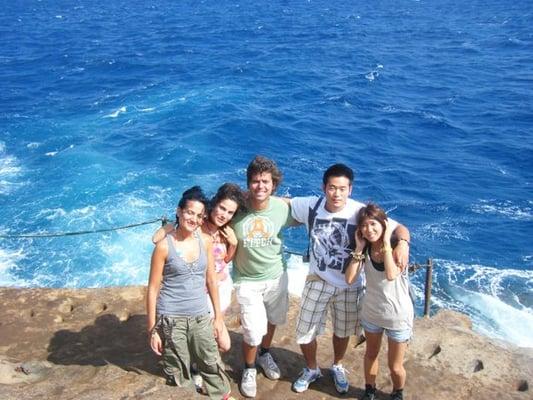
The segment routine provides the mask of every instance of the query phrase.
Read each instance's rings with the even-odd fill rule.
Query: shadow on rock
[[[293,350],[299,350],[291,338],[290,343],[275,343],[270,350],[279,367],[281,372],[281,378],[276,381],[268,380],[259,366],[257,379],[258,389],[258,398],[277,398],[277,394],[281,387],[286,390],[288,382],[288,387],[292,387],[292,383],[297,379],[302,370],[305,366],[305,361],[302,354]],[[230,334],[232,346],[229,352],[222,354],[222,358],[226,366],[226,370],[235,385],[239,385],[244,365],[241,348],[243,339],[242,334],[236,333],[230,330]],[[329,398],[358,398],[362,397],[364,390],[351,385],[348,394],[341,395],[336,390],[328,369],[323,367],[327,365],[324,360],[321,364],[323,377],[312,384],[309,388],[309,392],[321,393]],[[291,391],[288,398],[292,398],[295,396],[305,396],[305,394],[297,394]],[[328,352],[327,357],[322,357],[319,353],[319,359],[331,358]]]
[[[51,339],[48,347],[49,355],[47,360],[57,365],[82,365],[103,366],[109,364],[115,365],[127,371],[137,371],[142,370],[155,375],[160,375],[160,369],[157,363],[157,358],[151,351],[148,344],[145,327],[146,315],[133,315],[123,322],[115,314],[106,314],[98,317],[92,325],[85,326],[78,332],[67,330],[58,330]]]

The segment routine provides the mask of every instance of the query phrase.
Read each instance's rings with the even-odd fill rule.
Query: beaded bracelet
[[[365,257],[363,253],[358,253],[354,251],[353,250],[350,254],[352,258],[353,261],[363,261]]]

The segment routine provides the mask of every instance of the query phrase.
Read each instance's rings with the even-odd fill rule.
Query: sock
[[[376,391],[376,387],[372,385],[368,384],[365,384],[365,390],[369,391],[374,392]]]
[[[196,363],[192,363],[190,367],[190,371],[191,375],[197,375],[199,374],[199,370],[197,365]]]
[[[245,368],[247,369],[252,368],[256,368],[256,366],[255,362],[250,364],[246,363],[245,364]]]
[[[269,353],[269,348],[265,348],[261,346],[259,353],[259,356],[263,356],[264,354]]]

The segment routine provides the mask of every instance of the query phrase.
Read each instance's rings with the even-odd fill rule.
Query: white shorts
[[[268,323],[275,325],[285,324],[288,310],[288,278],[285,270],[279,278],[271,280],[254,282],[252,281],[244,281],[235,285],[236,295],[237,300],[240,306],[241,323],[243,328],[243,338],[246,343],[251,346],[256,346],[260,344],[264,335],[267,333],[267,327]]]
[[[233,282],[229,274],[223,281],[219,281],[218,285],[219,303],[220,309],[222,313],[225,313],[231,304],[232,295],[233,287]],[[207,293],[209,312],[212,315],[214,315],[214,312],[212,304],[211,299],[208,293]]]

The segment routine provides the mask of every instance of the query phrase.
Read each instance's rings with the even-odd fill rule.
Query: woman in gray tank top
[[[177,207],[178,223],[176,229],[169,233],[165,240],[158,241],[152,255],[150,274],[147,293],[147,326],[152,350],[163,357],[164,372],[167,377],[167,383],[181,386],[191,381],[189,365],[196,363],[203,380],[207,394],[212,399],[229,399],[230,386],[228,377],[221,362],[215,337],[222,333],[223,325],[222,315],[220,311],[217,280],[214,264],[211,239],[199,229],[204,219],[207,200],[201,189],[196,186],[185,191]],[[206,286],[214,308],[214,320],[209,314],[205,290]]]
[[[414,312],[408,289],[408,273],[407,269],[402,270],[395,262],[392,254],[391,239],[392,231],[385,212],[375,204],[369,204],[360,210],[357,217],[356,248],[352,255],[352,259],[345,273],[345,278],[348,283],[354,282],[363,268],[366,280],[366,292],[363,299],[361,323],[365,331],[366,347],[364,361],[365,383],[365,393],[362,400],[374,400],[376,389],[375,384],[378,371],[378,356],[384,331],[388,337],[388,357],[393,389],[390,400],[402,400],[406,374],[403,364],[408,342],[412,334]]]

